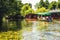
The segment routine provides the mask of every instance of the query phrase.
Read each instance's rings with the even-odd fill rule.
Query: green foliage
[[[6,15],[12,15],[13,16],[17,14],[20,14],[21,8],[23,5],[21,2],[22,1],[10,0],[0,0],[0,27],[1,25],[0,29],[1,27],[3,29],[2,25],[3,21],[2,23],[3,19],[4,21],[6,20],[2,18]]]
[[[48,9],[49,3],[49,1],[47,0],[45,2],[42,0],[39,1],[41,2],[37,3],[36,3],[35,7],[37,8],[46,7],[44,8]]]
[[[48,0],[45,1],[45,2],[42,0],[39,1],[41,2],[37,3],[36,2],[35,8],[39,8],[44,7],[47,9],[54,10],[52,9],[56,10],[54,9],[60,9],[60,0],[57,1],[59,2],[54,1],[53,0],[50,4]]]
[[[44,7],[44,1],[42,0],[40,0],[39,5],[39,7]]]
[[[49,1],[47,0],[45,2],[45,8],[48,9],[49,5]]]
[[[34,11],[31,7],[30,5],[26,4],[22,7],[22,10],[20,11],[22,16],[26,16],[25,15],[30,13],[34,13]]]
[[[21,1],[14,1],[16,2],[11,2],[11,5],[10,10],[7,11],[13,14],[11,15],[18,14],[19,13],[20,15],[20,11],[23,4],[22,5]]]
[[[1,7],[0,12],[1,13],[7,14],[6,13],[9,15],[11,12],[12,15],[16,13],[20,13],[20,12],[22,5],[21,1],[9,0],[0,0],[0,9]]]
[[[58,1],[58,9],[60,9],[60,1]]]
[[[38,8],[36,11],[37,13],[40,12],[48,12],[48,9],[47,9],[43,7],[42,8]]]
[[[49,6],[49,9],[56,9],[57,7],[57,2],[56,1],[52,1]]]

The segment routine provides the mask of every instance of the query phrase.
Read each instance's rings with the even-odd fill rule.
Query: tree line
[[[36,2],[35,8],[39,8],[44,7],[47,9],[51,10],[56,9],[60,9],[60,0],[57,1],[59,2],[53,1],[50,3],[49,4],[49,0],[46,0],[45,2],[42,0],[39,1],[41,2],[37,3]]]

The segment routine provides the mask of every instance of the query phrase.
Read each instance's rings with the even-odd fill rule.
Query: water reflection
[[[11,20],[11,21],[7,19],[3,19],[6,21],[3,21],[2,26],[4,29],[4,30],[8,30],[6,31],[11,30],[22,29],[21,25],[21,21],[23,20],[14,20],[16,21]]]
[[[25,24],[26,26],[25,25],[26,29],[24,29],[23,34],[22,34],[24,38],[22,39],[25,40],[60,40],[60,34],[59,30],[60,26],[58,25],[60,25],[57,21],[57,23],[50,22],[40,21],[24,21],[28,24]],[[27,26],[30,30],[30,26],[32,30],[29,32],[28,33]],[[31,26],[26,25],[29,24]],[[30,24],[31,23],[33,24]]]
[[[60,40],[60,23],[56,22],[58,21],[53,22],[49,22],[41,21],[28,21],[30,20],[26,21],[25,19],[21,21],[20,20],[16,21],[7,21],[9,20],[4,21],[2,27],[5,27],[5,29],[12,30],[12,29],[15,30],[18,28],[18,29],[21,28],[22,28],[23,32],[22,34],[23,38],[23,40]]]

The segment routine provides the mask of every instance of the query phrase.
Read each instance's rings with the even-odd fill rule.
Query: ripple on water
[[[49,30],[51,31],[46,31],[36,30],[37,24],[39,24],[39,22],[35,21],[34,21],[32,25],[32,31],[30,32],[25,31],[23,32],[24,40],[60,40],[60,32],[55,32],[51,30],[56,30],[60,28],[59,24],[56,24],[52,25],[54,24],[49,24],[48,29]]]

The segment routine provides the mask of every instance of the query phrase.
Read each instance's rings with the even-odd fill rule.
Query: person
[[[52,21],[52,17],[50,15],[49,17],[49,22],[51,22]]]
[[[48,20],[48,15],[46,18],[47,22]]]
[[[47,16],[46,18],[48,22],[52,22],[52,17],[51,16]]]
[[[43,20],[45,20],[45,17],[43,17]]]

